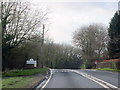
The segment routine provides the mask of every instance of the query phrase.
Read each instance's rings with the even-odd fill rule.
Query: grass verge
[[[18,70],[13,70],[2,73],[3,74],[2,83],[2,88],[27,88],[25,87],[29,85],[30,86],[31,86],[36,83],[39,82],[40,78],[43,78],[44,74],[46,74],[46,73],[48,70],[48,68],[42,68],[38,69],[32,69]]]
[[[111,71],[120,72],[120,69],[116,69],[106,68],[100,68],[96,70],[98,70],[109,71]]]
[[[29,77],[14,77],[10,78],[4,78],[2,81],[2,88],[22,88],[28,84],[28,83],[32,81],[33,78]]]
[[[10,77],[23,76],[27,76],[34,75],[40,73],[42,74],[47,73],[45,72],[49,70],[46,68],[40,68],[38,69],[26,69],[16,70],[12,70],[5,72],[2,73],[2,76],[5,77]]]
[[[0,76],[0,90],[2,89],[2,78]]]

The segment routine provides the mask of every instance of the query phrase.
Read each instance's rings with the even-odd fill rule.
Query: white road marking
[[[48,83],[50,80],[52,76],[52,70],[50,68],[50,76],[48,80],[46,82],[42,87],[42,89],[45,88],[45,87]]]
[[[117,86],[115,86],[107,82],[87,74],[79,71],[76,71],[74,70],[74,72],[75,72],[93,81],[94,81],[105,88],[108,88],[111,87],[111,88],[117,88],[118,90],[120,90]],[[104,84],[106,84],[105,86]],[[107,87],[106,85],[108,85]],[[108,87],[108,86],[110,86]],[[102,82],[102,83],[101,82]]]
[[[120,90],[120,88],[118,88],[117,86],[115,86],[107,82],[82,72],[79,71],[76,71],[76,70],[68,70],[68,69],[66,69],[68,72],[72,71],[72,72],[75,72],[75,73],[79,74],[97,83],[103,87],[109,89],[111,87],[111,88],[116,88],[117,90]],[[45,83],[43,86],[41,85],[41,86],[39,86],[37,88],[40,88],[42,86],[42,89],[45,88],[45,86],[47,85],[51,78],[54,71],[55,72],[53,69],[52,70],[50,69],[50,76],[49,79],[46,81],[46,84],[44,80],[42,83]],[[66,72],[66,71],[61,71],[61,72]],[[56,71],[56,72],[59,72],[59,71]],[[52,72],[53,71],[53,72]]]
[[[77,72],[75,72],[93,81],[97,83],[103,87],[106,88],[110,88],[104,85],[105,84],[100,83],[97,81],[91,78],[84,74]]]
[[[36,87],[39,88],[45,83],[45,79],[39,86]]]

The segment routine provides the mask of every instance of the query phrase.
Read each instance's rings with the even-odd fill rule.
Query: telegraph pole
[[[41,45],[41,59],[40,57],[41,62],[41,66],[43,69],[43,64],[44,60],[43,62],[44,56],[44,52],[43,48],[44,44],[44,33],[45,25],[43,24],[42,32]]]
[[[43,23],[43,27],[42,36],[42,41],[41,46],[43,46],[44,42],[44,33],[45,25]]]

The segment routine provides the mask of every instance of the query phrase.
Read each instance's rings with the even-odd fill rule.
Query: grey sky
[[[72,43],[72,39],[73,33],[75,30],[83,25],[85,25],[95,23],[102,23],[106,25],[109,25],[110,20],[113,16],[115,12],[118,8],[118,3],[116,2],[51,2],[45,3],[45,2],[41,4],[50,10],[48,11],[50,12],[48,17],[51,19],[49,20],[51,24],[49,26],[49,36],[55,41],[53,42],[60,43],[66,43],[70,44]],[[39,3],[40,5],[40,2]]]

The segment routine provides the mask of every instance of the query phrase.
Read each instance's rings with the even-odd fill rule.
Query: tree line
[[[78,53],[74,52],[76,51],[72,46],[66,45],[55,44],[52,40],[45,38],[45,31],[46,27],[45,24],[47,21],[47,12],[43,11],[45,10],[33,11],[29,6],[30,6],[30,3],[27,3],[18,1],[16,2],[1,2],[1,7],[0,5],[1,11],[1,17],[2,35],[2,65],[3,70],[8,69],[20,68],[24,68],[25,64],[26,64],[26,60],[28,60],[31,58],[37,60],[38,66],[39,67],[48,66],[46,67],[57,68],[79,68],[81,61],[80,57],[79,57]]]
[[[25,59],[27,56],[26,51],[24,51],[26,48],[25,47],[26,43],[35,38],[36,38],[38,33],[40,34],[41,32],[40,28],[42,24],[46,21],[47,17],[47,13],[42,11],[33,11],[29,6],[30,3],[20,2],[21,1],[17,1],[15,2],[0,2],[1,13],[1,17],[2,35],[2,61],[3,69],[13,67],[15,65],[18,65],[18,66],[22,63],[19,63],[19,65],[16,63],[18,62],[22,62],[20,61],[22,56],[20,57],[19,52],[22,52],[21,48],[22,50],[23,48],[23,54],[25,55]],[[17,64],[13,64],[13,66],[11,66],[11,63],[15,63]],[[30,48],[28,49],[29,51],[30,49]],[[16,58],[17,57],[18,57],[20,58]]]
[[[96,23],[84,26],[81,27],[76,30],[73,35],[73,40],[74,46],[63,44],[57,44],[53,42],[50,38],[45,38],[45,33],[46,27],[45,23],[46,23],[48,19],[47,15],[48,13],[41,9],[42,10],[33,10],[29,7],[29,3],[27,3],[18,1],[16,2],[2,2],[0,3],[1,15],[0,23],[2,31],[2,61],[2,66],[3,70],[8,69],[20,68],[24,68],[26,61],[27,60],[31,58],[37,60],[38,66],[38,67],[42,67],[44,66],[52,68],[74,68],[72,69],[81,68],[82,64],[88,66],[85,68],[94,68],[94,63],[97,59],[99,61],[101,60],[113,58],[120,58],[120,14],[119,16],[120,11],[117,11],[111,21],[108,29],[104,24],[98,24]]]
[[[85,64],[87,68],[94,68],[95,66],[95,61],[98,61],[110,59],[116,59],[120,58],[120,11],[116,11],[116,12],[109,25],[109,27],[108,27],[103,24],[98,23],[92,24],[78,28],[74,33],[73,38],[73,42],[76,47],[80,50],[81,58],[82,58],[84,62],[84,66]]]

